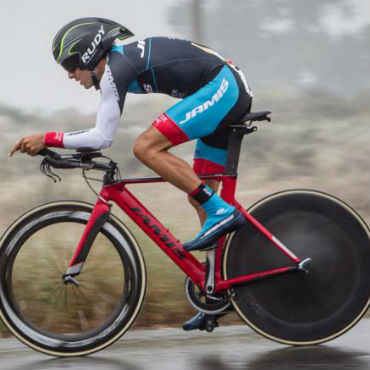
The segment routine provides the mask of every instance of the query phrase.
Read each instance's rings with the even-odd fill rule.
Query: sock
[[[201,205],[207,201],[215,194],[213,190],[203,183],[201,183],[195,190],[188,194]]]
[[[197,201],[206,212],[207,216],[211,216],[216,214],[221,216],[234,208],[228,204],[220,197],[209,187],[203,183],[199,187],[189,194],[193,199]]]

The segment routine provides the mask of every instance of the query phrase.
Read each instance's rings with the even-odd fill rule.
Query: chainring
[[[197,310],[203,313],[208,314],[218,314],[223,312],[228,309],[231,304],[228,297],[226,291],[224,294],[210,295],[206,295],[204,291],[200,290],[192,281],[189,277],[186,277],[185,282],[185,288],[186,296],[190,304]],[[202,296],[205,301],[201,300]],[[195,291],[198,290],[198,292]]]

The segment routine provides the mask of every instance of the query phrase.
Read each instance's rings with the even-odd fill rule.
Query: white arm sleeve
[[[115,134],[117,130],[121,114],[118,101],[118,94],[111,77],[110,69],[107,63],[105,71],[100,82],[100,88],[102,95],[102,97],[97,115],[96,126],[89,130],[65,133],[63,139],[64,147],[70,149],[82,148],[103,149],[111,146]]]

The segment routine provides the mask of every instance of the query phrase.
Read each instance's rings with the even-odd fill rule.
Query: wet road
[[[14,339],[0,339],[0,369],[13,370],[55,370],[59,369],[88,370],[102,369],[111,370],[184,370],[233,370],[240,369],[263,370],[316,370],[320,367],[324,370],[370,370],[370,319],[363,319],[357,326],[339,338],[320,346],[295,348],[282,345],[270,341],[254,333],[246,326],[220,327],[210,334],[201,332],[193,333],[187,333],[177,329],[171,329],[129,332],[118,342],[106,349],[90,356],[82,358],[59,359],[40,354],[24,346]]]

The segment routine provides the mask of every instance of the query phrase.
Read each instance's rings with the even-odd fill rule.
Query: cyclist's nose
[[[74,72],[68,72],[68,78],[71,79],[75,77],[75,76]]]

